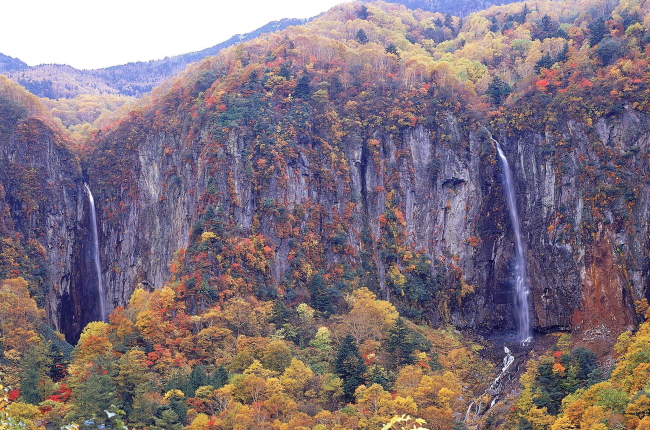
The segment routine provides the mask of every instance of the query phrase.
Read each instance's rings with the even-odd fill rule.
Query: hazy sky
[[[204,49],[217,44],[236,34],[247,33],[271,21],[283,18],[308,18],[325,11],[344,0],[157,0],[10,0],[3,3],[0,15],[0,53],[18,58],[31,66],[46,63],[67,64],[80,69],[92,69],[138,61],[152,60]]]

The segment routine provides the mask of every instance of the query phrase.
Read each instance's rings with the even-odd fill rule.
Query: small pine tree
[[[192,397],[198,388],[207,384],[208,379],[206,371],[204,366],[200,365],[196,365],[192,370],[189,376],[189,392],[185,393],[187,397]]]
[[[500,106],[505,100],[512,91],[512,88],[498,76],[494,76],[488,87],[486,92],[490,97],[495,105]]]
[[[306,72],[299,78],[295,91],[295,97],[300,98],[307,99],[310,97],[311,93],[310,83],[310,79]]]
[[[535,68],[535,73],[539,73],[540,69],[543,68],[550,69],[553,65],[555,63],[549,53],[545,53],[536,63]]]
[[[399,60],[400,59],[400,55],[398,50],[396,46],[392,43],[391,43],[387,46],[386,51],[386,53],[392,54],[396,56]]]
[[[415,360],[414,352],[416,348],[416,343],[412,332],[406,325],[400,316],[390,329],[386,345],[386,349],[391,355],[392,364],[396,367],[407,364],[413,364]]]
[[[43,392],[46,387],[53,388],[53,383],[49,376],[51,361],[47,354],[47,347],[41,343],[30,347],[23,359],[23,369],[21,373],[20,384],[21,400],[34,405],[38,405],[49,393]]]
[[[328,315],[334,313],[334,309],[330,295],[324,278],[321,272],[318,272],[312,277],[307,286],[311,296],[311,306],[316,310]]]
[[[229,376],[228,372],[224,366],[220,365],[211,377],[209,383],[211,385],[216,389],[223,387],[228,381],[228,376]]]
[[[358,18],[363,20],[367,20],[368,16],[368,10],[366,5],[362,5],[362,6],[358,12],[357,10],[357,16]]]
[[[151,428],[157,430],[180,430],[183,428],[183,424],[179,421],[179,417],[172,409],[167,409],[162,412],[161,418],[154,417],[156,425]]]
[[[356,35],[356,39],[359,43],[364,45],[369,42],[369,40],[364,30],[363,29],[359,29]]]
[[[589,40],[590,46],[594,47],[594,46],[598,45],[605,36],[609,34],[609,30],[606,25],[604,18],[600,17],[588,25],[588,28],[590,32]]]
[[[338,350],[334,365],[334,371],[343,381],[344,398],[346,402],[354,401],[354,393],[357,388],[365,382],[365,373],[367,368],[360,354],[354,339],[349,333],[343,340]]]

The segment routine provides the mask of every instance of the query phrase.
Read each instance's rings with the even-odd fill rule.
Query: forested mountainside
[[[501,5],[515,2],[512,0],[468,0],[464,1],[446,0],[396,0],[391,2],[401,4],[413,10],[420,9],[431,12],[438,12],[444,14],[448,14],[461,17],[465,17],[471,13],[487,9],[493,5]]]
[[[250,33],[236,35],[225,41],[204,50],[153,61],[131,63],[93,70],[78,70],[66,65],[40,65],[31,67],[17,59],[0,54],[0,73],[7,75],[35,95],[51,99],[68,98],[84,95],[114,94],[132,97],[138,97],[149,92],[164,81],[181,72],[190,64],[218,54],[222,49],[251,40],[263,34],[283,30],[289,26],[303,24],[309,20],[303,19],[284,19],[271,22]],[[448,0],[406,0],[394,2],[403,4],[412,9],[421,9],[433,12],[461,16],[487,8],[494,4],[509,3],[513,0],[496,0],[465,1],[461,2]]]
[[[492,8],[462,19],[381,2],[340,4],[312,22],[231,47],[190,68],[78,150],[55,127],[35,98],[3,79],[2,177],[3,217],[2,350],[6,381],[14,387],[0,418],[15,417],[30,425],[80,423],[88,429],[106,423],[137,428],[371,429],[405,414],[426,420],[425,428],[644,428],[648,420],[646,389],[649,225],[648,44],[650,40],[650,2],[532,1]],[[531,345],[519,346],[511,335],[518,329],[513,292],[514,234],[502,183],[503,166],[496,154],[497,140],[510,161],[521,223],[530,292],[529,306],[535,337]],[[92,207],[97,214],[101,289],[94,270]],[[43,319],[77,345],[71,356],[60,336],[42,323]],[[104,291],[109,321],[85,322],[101,319],[99,291]],[[505,373],[496,379],[503,343],[507,343]],[[513,376],[524,369],[519,386]]]

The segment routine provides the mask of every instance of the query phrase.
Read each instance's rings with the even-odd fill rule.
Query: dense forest
[[[190,67],[140,100],[83,96],[64,101],[41,100],[5,77],[0,77],[0,373],[0,427],[10,429],[78,428],[189,429],[377,429],[381,428],[561,430],[566,429],[650,428],[650,311],[648,306],[647,225],[649,154],[645,122],[649,111],[650,2],[631,0],[539,1],[497,6],[463,17],[380,2],[341,4],[310,22],[232,46]],[[515,329],[510,305],[501,300],[493,271],[507,279],[510,235],[492,134],[509,145],[520,180],[554,171],[549,187],[575,186],[580,193],[578,218],[570,213],[573,200],[520,198],[524,213],[544,213],[544,222],[526,224],[530,232],[542,231],[556,257],[539,252],[530,269],[588,255],[589,281],[574,295],[575,266],[540,286],[535,281],[531,300],[537,333],[533,345],[518,345],[507,336]],[[88,205],[81,190],[86,181],[95,195],[110,316],[105,322],[76,306],[75,285],[85,285],[90,272],[75,275],[68,259],[86,261]],[[510,345],[515,363],[497,388],[504,341]],[[435,216],[427,217],[419,203],[442,200]],[[542,168],[525,170],[531,150]],[[466,160],[477,178],[461,174]],[[475,181],[486,191],[462,191]],[[623,278],[625,289],[607,292]],[[548,249],[531,243],[530,252]]]

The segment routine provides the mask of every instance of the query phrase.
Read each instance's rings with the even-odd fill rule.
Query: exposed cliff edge
[[[121,161],[106,161],[116,143],[141,127],[143,119],[123,123],[104,138],[89,161],[89,178],[98,191],[104,268],[112,306],[123,305],[139,281],[159,289],[167,279],[174,252],[188,245],[192,224],[200,220],[206,201],[218,205],[223,222],[237,227],[238,235],[263,234],[276,250],[265,281],[279,286],[290,272],[291,239],[307,224],[320,226],[312,232],[322,245],[323,269],[345,260],[356,267],[373,262],[378,270],[376,287],[386,297],[406,303],[390,278],[389,268],[398,261],[386,239],[386,213],[399,213],[400,247],[428,256],[432,276],[445,275],[441,287],[453,292],[424,291],[433,301],[426,314],[437,324],[449,323],[486,333],[514,329],[510,282],[513,244],[494,146],[483,129],[461,126],[452,114],[441,129],[432,130],[422,126],[404,129],[397,137],[375,132],[370,140],[354,134],[343,135],[337,148],[324,149],[320,141],[327,137],[312,129],[312,137],[294,140],[295,158],[275,167],[277,172],[257,186],[259,157],[250,154],[255,144],[243,131],[229,133],[228,141],[213,152],[202,139],[147,128],[132,151],[128,169],[116,185],[103,181],[105,168]],[[592,127],[570,121],[563,130],[562,143],[549,134],[531,133],[500,137],[513,165],[533,299],[535,331],[571,330],[584,335],[585,342],[599,342],[633,326],[633,301],[647,296],[649,199],[647,155],[646,116],[629,112],[618,117],[600,120]],[[348,220],[343,241],[350,249],[338,251],[331,232],[341,220]],[[626,164],[617,166],[610,160],[613,153],[620,155]],[[602,171],[612,171],[608,177],[593,176]],[[194,136],[206,136],[207,129],[200,129]],[[449,136],[444,143],[434,136]],[[330,164],[334,155],[341,164]],[[287,209],[282,214],[276,204]]]

